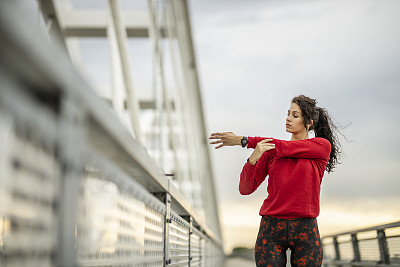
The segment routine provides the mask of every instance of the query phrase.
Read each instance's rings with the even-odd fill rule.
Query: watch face
[[[248,143],[248,139],[246,138],[244,138],[241,140],[242,146],[244,146]]]

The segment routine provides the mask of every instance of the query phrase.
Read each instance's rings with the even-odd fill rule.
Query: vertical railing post
[[[337,239],[337,236],[333,237],[334,246],[335,250],[335,260],[333,261],[340,261],[341,259],[339,247],[339,243]],[[342,267],[342,265],[335,265],[338,267]]]
[[[337,236],[335,236],[334,238],[333,236],[333,240],[335,251],[335,261],[338,260],[340,260],[340,257],[339,244],[337,240]]]
[[[193,220],[192,216],[183,216],[181,217],[189,223],[188,240],[188,265],[186,266],[190,267],[191,265],[192,256],[192,252],[191,237],[193,233]]]
[[[188,265],[189,267],[191,266],[191,262],[193,258],[192,255],[192,251],[191,238],[193,234],[193,220],[191,216],[189,218],[190,227],[189,230],[189,258]]]
[[[384,264],[389,264],[390,262],[388,247],[386,237],[385,230],[383,229],[379,230],[377,230],[377,236],[379,245],[380,253],[380,262]]]
[[[165,192],[160,192],[158,193],[153,193],[159,200],[165,203],[165,207],[166,207],[165,211],[164,222],[164,252],[163,263],[163,267],[169,266],[171,262],[170,255],[169,232],[171,220],[171,196],[169,193]]]
[[[62,117],[60,123],[60,134],[58,143],[59,157],[62,164],[62,178],[60,186],[59,205],[59,230],[58,237],[59,241],[58,262],[57,266],[64,267],[76,266],[76,240],[78,236],[78,222],[79,188],[84,169],[81,156],[81,145],[83,133],[84,117],[83,112],[70,98],[66,97],[62,99],[61,108]]]
[[[203,235],[201,235],[199,240],[200,254],[199,258],[200,264],[200,266],[204,266],[205,264],[203,260],[205,259],[203,259],[204,257],[204,245],[203,247],[204,242],[203,239],[204,241]]]
[[[168,266],[171,263],[169,245],[169,229],[171,221],[171,195],[167,193],[166,192],[165,199],[166,209],[165,220],[164,224],[165,222],[164,230],[165,228],[164,235],[164,266]]]
[[[354,254],[354,258],[353,261],[356,262],[360,262],[361,260],[359,247],[358,243],[357,234],[355,233],[356,234],[351,234],[351,240]]]

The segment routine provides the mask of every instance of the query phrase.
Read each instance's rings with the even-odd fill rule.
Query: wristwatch
[[[241,143],[242,147],[246,147],[246,146],[248,143],[248,137],[247,136],[243,136],[242,140],[241,138]]]

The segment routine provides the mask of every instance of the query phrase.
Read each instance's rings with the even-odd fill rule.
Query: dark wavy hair
[[[331,151],[328,163],[325,170],[329,173],[333,171],[337,164],[340,164],[341,154],[341,146],[339,142],[337,134],[340,133],[337,127],[333,122],[331,118],[326,109],[317,106],[317,100],[307,97],[303,95],[293,97],[292,102],[298,104],[302,112],[304,120],[304,124],[307,130],[308,131],[313,130],[316,137],[326,138],[331,144]],[[308,127],[309,123],[312,126]]]

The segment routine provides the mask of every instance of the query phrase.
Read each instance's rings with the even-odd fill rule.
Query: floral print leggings
[[[261,220],[260,226],[255,248],[255,258],[257,267],[282,267],[286,266],[286,250],[291,249],[291,266],[321,266],[322,262],[323,252],[316,218],[306,218],[284,219],[268,216],[263,216]]]

